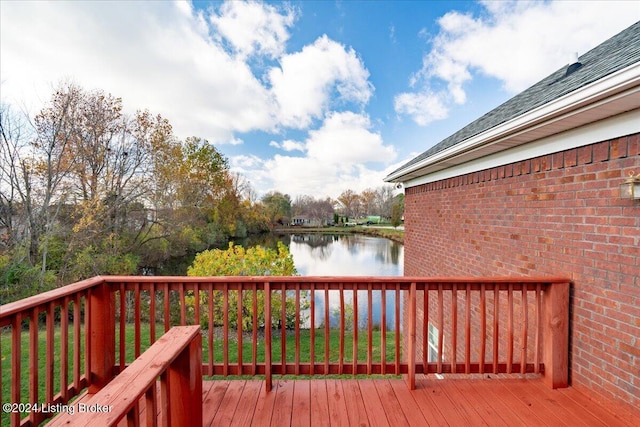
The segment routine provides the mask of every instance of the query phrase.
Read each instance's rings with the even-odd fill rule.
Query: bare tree
[[[353,190],[349,189],[342,192],[338,199],[343,205],[345,211],[345,215],[350,218],[356,218],[360,215],[361,211],[361,200],[360,195],[356,193]]]
[[[11,110],[9,106],[4,105],[0,107],[0,135],[1,139],[0,152],[0,248],[10,249],[14,247],[18,240],[19,225],[18,216],[22,207],[18,189],[23,175],[21,168],[21,151],[26,150],[25,132],[28,125],[26,118],[22,117]]]
[[[363,191],[360,195],[362,210],[365,215],[372,215],[379,214],[378,210],[375,202],[377,194],[376,190],[370,188]]]
[[[379,215],[386,218],[390,218],[392,213],[392,209],[394,197],[394,187],[391,185],[380,186],[376,191],[375,204]]]

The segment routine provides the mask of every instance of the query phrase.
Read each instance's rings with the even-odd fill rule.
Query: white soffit
[[[518,145],[496,152],[492,149],[493,145],[479,148],[472,152],[466,153],[448,161],[444,161],[431,167],[433,171],[426,175],[408,180],[403,184],[406,188],[487,169],[571,149],[630,134],[640,133],[640,108],[567,131],[538,139],[527,144]]]

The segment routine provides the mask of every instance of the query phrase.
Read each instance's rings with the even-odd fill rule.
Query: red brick
[[[627,142],[628,140],[628,145],[627,149],[628,153],[629,156],[633,156],[640,155],[640,134],[636,134],[628,137]]]
[[[559,169],[564,168],[564,152],[558,152],[560,153],[555,153],[551,156],[552,158],[551,160],[553,169]]]
[[[640,203],[618,199],[617,187],[629,169],[640,173],[640,135],[597,143],[551,156],[544,156],[469,175],[467,179],[457,180],[455,188],[445,189],[440,183],[428,186],[429,191],[406,191],[405,275],[421,276],[566,275],[573,281],[572,304],[571,376],[573,385],[599,395],[639,403],[640,389],[640,383],[631,373],[638,356],[624,337],[640,336],[640,277],[637,273],[640,262]],[[560,169],[555,161],[561,158],[564,166]],[[620,157],[624,151],[628,157]]]
[[[564,166],[565,168],[569,167],[573,167],[577,165],[578,164],[577,155],[578,151],[577,149],[573,149],[571,150],[567,150],[564,154]]]
[[[593,162],[601,162],[609,160],[609,141],[598,143],[593,145]]]
[[[622,137],[624,138],[620,138],[610,141],[610,158],[613,159],[622,158],[627,156],[627,137]]]
[[[589,145],[584,147],[580,147],[578,150],[578,163],[579,165],[588,164],[592,162],[593,150],[593,145]]]

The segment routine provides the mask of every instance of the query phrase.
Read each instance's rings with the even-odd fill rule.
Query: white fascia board
[[[523,133],[528,128],[534,126],[538,127],[542,123],[608,97],[632,87],[640,85],[640,62],[639,62],[588,85],[512,119],[506,122],[439,152],[415,164],[388,176],[384,181],[391,182],[403,181],[403,176],[477,148],[497,140],[507,138],[515,133]]]
[[[640,133],[640,110],[634,110],[629,112],[570,130],[502,151],[474,160],[425,175],[408,181],[404,183],[405,188],[411,187],[463,175],[541,156],[580,147],[630,134]]]

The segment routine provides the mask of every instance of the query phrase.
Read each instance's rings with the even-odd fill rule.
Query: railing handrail
[[[92,288],[105,282],[104,276],[96,276],[91,278],[87,279],[71,284],[16,301],[2,305],[0,305],[0,326],[3,319],[22,311],[27,312],[39,306],[43,306],[53,301],[59,300],[63,298],[71,296],[87,289]]]
[[[264,374],[269,388],[272,374],[408,374],[410,389],[415,383],[415,373],[540,372],[548,384],[554,388],[567,386],[569,279],[555,276],[521,277],[480,277],[278,276],[220,276],[198,277],[166,276],[97,276],[92,278],[8,304],[0,306],[0,327],[11,325],[12,343],[11,365],[18,364],[11,376],[11,384],[20,377],[20,351],[29,350],[30,400],[42,401],[43,393],[38,394],[38,328],[46,316],[46,365],[50,366],[40,378],[46,377],[46,403],[66,402],[86,386],[94,393],[126,366],[124,336],[125,324],[133,321],[135,338],[131,343],[137,357],[140,351],[141,307],[149,310],[150,343],[155,342],[155,322],[164,322],[165,333],[171,326],[190,324],[209,312],[209,325],[206,329],[209,360],[201,365],[206,375]],[[328,301],[323,312],[316,309],[320,322],[324,321],[324,356],[311,350],[308,363],[300,361],[299,344],[300,319],[296,318],[295,363],[285,359],[285,326],[280,333],[281,360],[271,361],[272,313],[274,321],[285,324],[285,303],[274,313],[270,301],[284,301],[284,291],[295,291],[297,311],[301,290],[325,292],[325,301],[332,289],[340,292],[340,352],[338,364],[328,356],[329,329],[334,330],[329,322]],[[371,344],[372,327],[370,315],[360,337],[367,337],[369,349],[357,354],[367,358],[366,362],[356,357],[358,339],[357,322],[365,317],[356,310],[354,320],[346,321],[343,292],[352,295],[354,305],[360,291],[366,291],[367,312],[371,313],[372,291],[381,292],[380,347],[395,351],[395,357],[386,360],[382,349],[372,362]],[[228,313],[241,317],[244,305],[228,304],[232,290],[254,298],[246,307],[256,319],[256,293],[264,291],[265,305],[262,326],[237,326],[238,362],[229,362],[227,356],[231,346],[228,336],[235,327],[230,326]],[[224,362],[213,361],[213,330],[211,300],[217,291],[222,291],[217,301],[224,304],[223,339],[216,338],[217,346],[223,345]],[[470,333],[471,293],[480,301],[481,347],[474,344],[473,355],[480,354],[477,362],[470,360],[469,340],[478,338]],[[427,324],[439,324],[438,363],[426,361]],[[60,332],[62,366],[55,373],[65,383],[56,395],[53,382],[54,327]],[[389,307],[387,320],[395,321],[395,337],[386,342],[385,294],[395,298],[395,309]],[[440,320],[417,319],[416,300],[435,311]],[[256,329],[264,327],[264,362],[256,362]],[[242,333],[252,332],[252,354],[242,360]],[[514,326],[514,317],[517,324],[536,324],[529,331],[534,357],[527,356],[527,326]],[[20,350],[20,336],[25,330],[25,321],[29,324],[30,345]],[[202,304],[196,296],[187,317],[186,297],[192,298],[198,294],[208,296]],[[459,339],[465,339],[465,349],[456,350],[456,323],[459,319]],[[493,358],[485,358],[485,342],[493,340]],[[179,304],[179,322],[169,315],[175,301]],[[442,311],[454,313],[451,323],[442,323]],[[43,419],[43,414],[30,413],[29,422],[38,423]],[[503,305],[509,308],[499,313],[507,318],[506,327],[498,317],[498,308]],[[23,395],[12,387],[11,399],[19,401]],[[313,349],[315,327],[312,313],[310,339]],[[449,334],[446,343],[452,347],[444,352],[442,334]],[[344,336],[350,325],[354,327],[353,340]],[[507,346],[501,340],[500,355],[496,342],[507,334]],[[344,353],[352,344],[351,361]],[[405,328],[400,341],[400,318]],[[399,303],[401,297],[407,298],[403,309]],[[421,328],[424,335],[416,336],[416,327]],[[524,343],[523,349],[518,350],[518,338]],[[74,382],[68,383],[67,374],[72,374]],[[17,414],[12,414],[12,423],[18,422]],[[516,311],[513,306],[527,300]],[[417,356],[416,349],[422,351],[423,359]],[[310,296],[312,311],[314,306],[312,292]],[[456,308],[458,299],[464,310]],[[118,360],[115,341],[119,341]],[[465,361],[456,357],[465,353]],[[322,346],[322,337],[315,340]],[[66,358],[73,361],[69,367]],[[67,343],[73,334],[73,342]]]
[[[232,283],[249,282],[294,283],[299,282],[326,283],[402,283],[406,284],[417,283],[428,283],[432,284],[445,283],[498,283],[502,284],[515,283],[533,284],[538,283],[568,283],[570,279],[559,276],[508,276],[486,277],[452,277],[444,276],[440,277],[406,276],[127,276],[105,275],[99,277],[107,283],[118,283],[122,282],[139,283],[191,283],[224,282]]]
[[[0,305],[0,320],[21,311],[28,311],[34,308],[96,286],[102,283],[207,283],[211,282],[228,283],[245,283],[250,282],[263,283],[267,281],[274,283],[352,283],[398,283],[408,285],[414,282],[418,284],[425,283],[437,284],[474,283],[497,283],[501,284],[516,283],[534,284],[539,283],[566,283],[571,281],[565,277],[555,276],[513,277],[416,277],[404,276],[400,277],[386,276],[130,276],[105,275],[97,276],[6,304]]]
[[[51,425],[59,426],[71,424],[78,426],[107,425],[114,426],[124,418],[135,420],[134,425],[140,425],[138,402],[144,396],[148,397],[146,412],[148,425],[156,425],[157,410],[160,406],[163,410],[163,421],[170,425],[198,425],[202,423],[202,383],[200,371],[201,355],[201,338],[199,326],[177,326],[172,328],[146,350],[142,357],[136,359],[127,369],[128,375],[118,376],[84,403],[88,406],[95,404],[111,409],[105,413],[66,413],[55,419]],[[160,377],[161,405],[157,404],[157,389],[156,384]],[[172,376],[175,384],[169,387]],[[180,377],[188,379],[182,381]]]
[[[110,284],[131,283],[212,283],[249,283],[254,282],[260,284],[267,281],[273,284],[280,283],[326,283],[330,284],[371,283],[398,283],[407,287],[412,283],[416,283],[419,288],[423,284],[443,284],[445,291],[451,284],[479,284],[483,283],[490,284],[537,284],[569,283],[570,279],[558,276],[508,277],[418,277],[404,276],[400,277],[386,276],[127,276],[106,275],[97,276],[0,306],[0,326],[3,319],[22,311],[26,312],[32,309],[69,296],[104,283]]]

